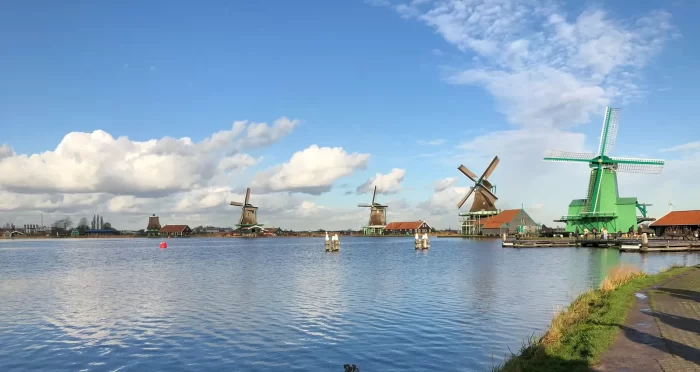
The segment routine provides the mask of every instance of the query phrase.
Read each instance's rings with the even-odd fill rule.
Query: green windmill
[[[586,228],[591,231],[595,227],[599,232],[604,226],[611,234],[618,231],[627,232],[632,228],[636,229],[638,224],[643,221],[652,221],[656,219],[647,217],[647,208],[651,204],[640,204],[636,197],[620,197],[618,193],[617,172],[654,174],[662,172],[664,160],[652,159],[624,158],[612,157],[608,156],[614,146],[618,127],[619,110],[607,106],[602,130],[598,153],[579,153],[560,151],[548,151],[543,160],[547,161],[568,162],[581,162],[588,163],[591,169],[587,195],[587,199],[576,199],[571,202],[568,209],[569,214],[554,222],[566,222],[566,232],[574,232],[578,228],[581,233]],[[637,216],[637,210],[641,212],[641,216]]]

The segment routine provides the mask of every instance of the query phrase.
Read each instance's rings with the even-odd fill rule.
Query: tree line
[[[88,223],[88,219],[85,217],[80,218],[76,228],[81,234],[89,230],[117,230],[112,227],[111,223],[104,221],[103,216],[97,215],[93,215],[92,221]],[[52,229],[56,230],[60,232],[67,232],[71,230],[74,226],[73,220],[69,217],[67,217],[56,221],[51,225]]]

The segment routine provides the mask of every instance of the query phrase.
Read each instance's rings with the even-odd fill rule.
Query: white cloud
[[[198,144],[186,137],[178,139],[167,137],[158,140],[134,141],[126,137],[115,138],[100,129],[90,133],[76,132],[68,133],[54,150],[32,155],[14,154],[4,145],[0,159],[0,188],[19,193],[105,193],[127,195],[163,195],[204,186],[220,171],[244,168],[256,164],[250,155],[238,153],[224,158],[223,153],[267,145],[277,140],[291,131],[298,122],[281,118],[271,127],[264,123],[235,122],[231,130],[219,131]],[[244,131],[245,135],[238,138]]]
[[[462,51],[472,53],[476,62],[470,69],[450,73],[447,78],[450,83],[482,85],[494,96],[511,123],[529,127],[566,127],[587,122],[591,113],[599,113],[607,103],[639,98],[645,91],[638,84],[640,72],[675,33],[670,14],[662,11],[655,11],[637,19],[627,22],[613,19],[602,9],[589,9],[571,20],[555,2],[503,0],[446,0],[402,4],[394,7],[402,16],[418,20],[433,28],[447,41]]]
[[[406,171],[405,169],[394,168],[387,174],[382,174],[378,173],[356,188],[356,193],[359,194],[372,193],[376,185],[377,188],[377,194],[395,194],[401,190],[401,183],[405,177]]]
[[[315,144],[303,150],[296,152],[286,163],[258,173],[254,176],[252,186],[260,192],[269,192],[290,191],[306,193],[316,195],[329,191],[336,180],[351,175],[357,170],[366,168],[370,155],[358,153],[349,154],[341,147],[320,147]]]
[[[444,144],[447,141],[443,139],[434,139],[432,140],[419,140],[418,139],[417,144],[422,145],[432,146],[436,146]]]
[[[457,178],[455,177],[449,177],[444,179],[436,181],[434,186],[434,190],[435,192],[439,192],[444,190],[452,186],[457,182]]]
[[[700,141],[692,141],[694,142],[690,142],[683,144],[678,145],[663,149],[659,150],[662,152],[696,152],[700,151]]]

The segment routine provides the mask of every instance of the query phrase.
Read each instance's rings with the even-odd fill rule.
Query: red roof
[[[182,233],[185,229],[189,228],[188,225],[165,225],[167,226],[163,226],[160,230],[160,232],[165,233]]]
[[[418,229],[425,222],[423,221],[413,221],[411,222],[392,222],[387,225],[386,224],[385,230],[407,230]]]
[[[649,227],[672,226],[685,226],[689,225],[696,226],[700,225],[700,210],[690,210],[686,211],[674,211],[670,212],[664,216],[652,223]]]
[[[495,228],[500,228],[504,224],[510,223],[517,216],[521,209],[515,209],[511,210],[504,210],[495,216],[489,217],[481,222],[483,224],[482,228],[492,229]]]

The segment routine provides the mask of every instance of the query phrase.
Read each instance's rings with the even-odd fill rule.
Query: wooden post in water
[[[331,251],[332,247],[330,239],[327,232],[326,231],[325,240],[325,251],[327,252]]]
[[[648,238],[647,233],[643,233],[642,236],[642,246],[647,247],[648,247]]]
[[[334,234],[332,238],[332,251],[339,251],[340,246],[339,239],[337,234]]]

